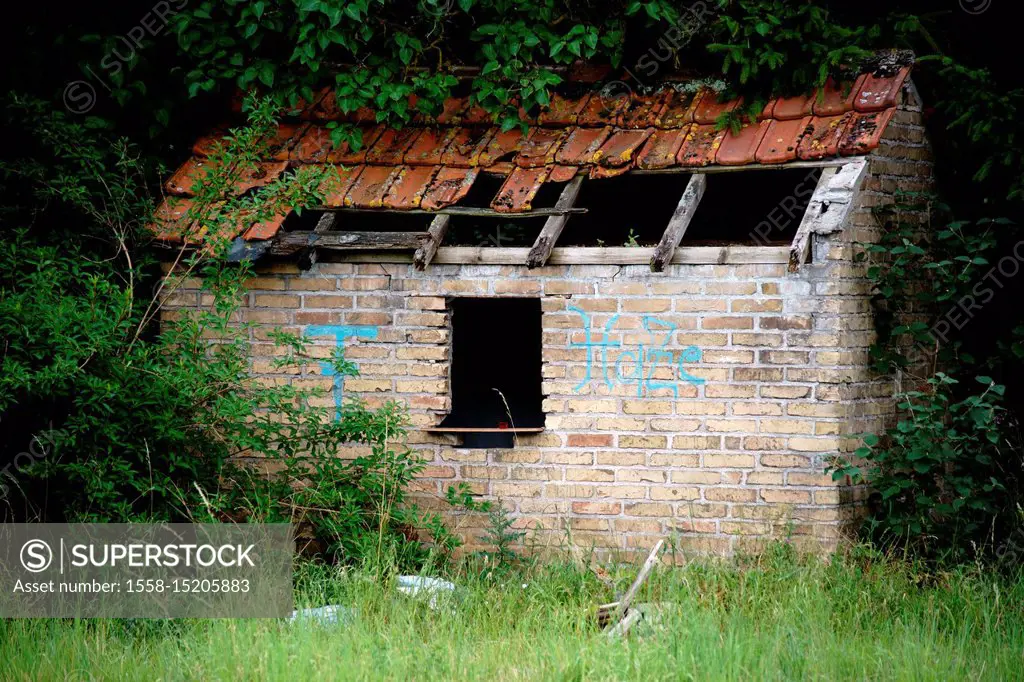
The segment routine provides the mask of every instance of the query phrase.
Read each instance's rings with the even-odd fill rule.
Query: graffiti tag
[[[316,325],[306,328],[306,336],[333,336],[337,347],[344,348],[344,339],[354,337],[363,338],[372,340],[377,338],[380,329],[376,326],[356,325]],[[335,420],[340,422],[342,409],[344,375],[337,373],[332,363],[328,361],[321,361],[320,363],[324,376],[332,376],[332,393],[336,407]]]

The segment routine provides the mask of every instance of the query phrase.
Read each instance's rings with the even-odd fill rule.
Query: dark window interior
[[[508,298],[499,299],[462,298],[451,301],[452,339],[452,361],[451,372],[452,410],[440,426],[455,428],[526,428],[543,426],[541,382],[541,307],[539,299]]]
[[[571,216],[556,246],[606,246],[611,247],[632,246],[655,247],[661,238],[689,180],[688,174],[667,173],[642,175],[628,174],[613,178],[584,181],[575,205],[588,209],[588,213]]]
[[[684,236],[683,245],[716,245],[733,244],[756,245],[787,245],[792,242],[820,176],[821,168],[761,171],[743,171],[708,174],[705,193]]]

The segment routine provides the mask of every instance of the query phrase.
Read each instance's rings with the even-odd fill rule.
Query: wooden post
[[[547,261],[556,242],[570,217],[571,213],[564,213],[559,215],[551,215],[547,220],[530,251],[527,258],[527,265],[529,269],[543,266]],[[565,211],[572,208],[578,196],[584,177],[583,175],[576,175],[564,188],[555,206],[556,210]]]
[[[450,223],[451,216],[447,214],[441,214],[434,217],[428,229],[428,240],[416,250],[413,260],[415,268],[422,271],[430,263],[444,239]]]
[[[662,272],[666,264],[672,261],[675,250],[681,242],[685,232],[693,217],[706,188],[706,176],[702,174],[693,174],[690,179],[661,239],[650,261],[651,270],[655,272]]]
[[[324,212],[321,216],[314,228],[313,233],[320,234],[330,231],[334,226],[337,221],[337,214],[332,212]],[[317,261],[317,252],[315,248],[310,248],[303,251],[298,260],[298,265],[301,270],[309,270]]]

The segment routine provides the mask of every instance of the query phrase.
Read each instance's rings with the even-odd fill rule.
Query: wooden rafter
[[[449,214],[436,215],[427,231],[429,236],[427,241],[417,249],[412,260],[417,270],[424,270],[431,261],[444,239],[450,223],[451,217]]]
[[[864,177],[867,166],[867,158],[860,157],[838,167],[830,167],[823,169],[817,185],[811,197],[790,249],[789,270],[794,273],[802,264],[810,261],[814,234],[829,234],[841,230],[846,219],[852,209],[856,193]]]
[[[552,208],[536,208],[526,212],[512,213],[500,212],[487,208],[451,206],[443,209],[430,211],[419,209],[402,210],[381,208],[365,209],[339,206],[331,207],[320,206],[315,209],[326,212],[365,213],[378,214],[419,215],[440,215],[467,216],[491,218],[499,218],[503,220],[518,219],[529,219],[538,217],[553,216],[576,213],[587,213],[587,208],[570,208],[566,209]]]
[[[686,230],[690,223],[705,192],[707,181],[703,174],[693,174],[690,179],[677,205],[662,237],[650,260],[651,271],[658,272],[663,271],[666,264],[672,261],[673,256],[683,237]]]
[[[532,247],[527,258],[527,265],[530,269],[542,266],[546,263],[556,242],[569,219],[571,213],[566,212],[548,217],[545,224]],[[584,175],[577,175],[567,183],[555,205],[556,210],[566,211],[573,207],[578,196],[584,179]]]
[[[338,220],[336,213],[326,212],[321,215],[312,232],[320,234],[331,231]],[[317,262],[317,252],[315,248],[307,248],[301,252],[298,261],[299,269],[308,270]]]

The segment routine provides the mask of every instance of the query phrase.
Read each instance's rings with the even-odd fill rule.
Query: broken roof
[[[339,110],[329,89],[277,129],[264,161],[233,188],[237,195],[271,182],[290,169],[305,164],[335,165],[338,176],[327,190],[324,207],[337,208],[438,211],[463,200],[481,171],[506,177],[490,206],[498,213],[529,213],[534,196],[545,182],[565,182],[581,173],[597,180],[637,170],[674,169],[691,172],[710,165],[781,164],[863,154],[876,148],[897,107],[899,93],[909,72],[909,66],[894,70],[862,74],[852,83],[838,85],[829,81],[823,89],[804,96],[771,99],[756,120],[736,132],[716,126],[717,117],[742,105],[742,100],[721,102],[713,89],[682,83],[666,84],[649,94],[571,83],[577,94],[555,94],[549,107],[529,122],[528,130],[501,131],[482,108],[470,104],[467,98],[450,98],[436,118],[420,116],[402,130],[376,124],[373,111],[362,109],[346,114]],[[158,238],[168,241],[182,241],[182,221],[191,204],[192,188],[211,163],[206,157],[220,135],[212,134],[194,143],[193,154],[165,184],[169,197],[156,212]],[[356,151],[344,143],[335,147],[327,125],[333,121],[355,124],[364,144]],[[286,215],[265,222],[239,225],[236,234],[247,240],[273,239]]]

